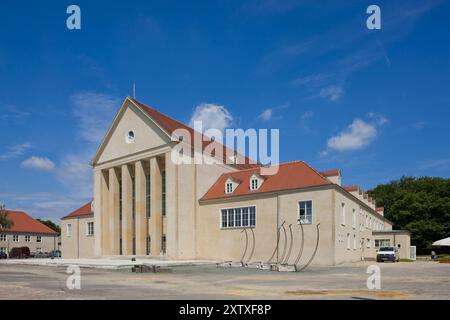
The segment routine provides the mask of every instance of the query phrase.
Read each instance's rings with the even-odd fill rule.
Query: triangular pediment
[[[93,160],[93,165],[96,165],[130,156],[160,147],[169,144],[171,140],[168,134],[145,112],[136,105],[131,99],[127,97],[122,105],[98,150]]]

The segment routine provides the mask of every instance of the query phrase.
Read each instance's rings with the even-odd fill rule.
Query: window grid
[[[256,226],[256,209],[255,205],[250,207],[246,207],[225,209],[221,209],[221,228],[224,229],[231,228],[254,227]]]

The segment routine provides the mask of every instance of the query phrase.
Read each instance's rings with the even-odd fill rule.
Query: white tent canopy
[[[433,243],[433,246],[450,246],[450,238],[445,238],[447,239],[444,239],[437,241]]]

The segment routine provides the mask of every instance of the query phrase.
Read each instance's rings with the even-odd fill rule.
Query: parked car
[[[16,248],[12,248],[9,254],[9,258],[12,259],[28,259],[30,256],[30,249],[27,247],[14,247]]]
[[[50,258],[61,258],[62,254],[61,256],[61,251],[59,250],[54,250],[50,252],[49,255]]]
[[[377,252],[377,262],[391,261],[395,263],[395,262],[399,262],[399,253],[398,248],[394,247],[381,247]]]
[[[49,258],[49,253],[45,252],[36,252],[34,256],[34,258],[41,258],[41,259],[45,258]]]
[[[8,258],[6,253],[4,252],[0,252],[0,260],[3,259],[7,259]]]

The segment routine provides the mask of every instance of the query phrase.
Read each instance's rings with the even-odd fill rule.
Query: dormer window
[[[233,183],[229,182],[227,183],[226,184],[226,193],[229,194],[233,192]]]
[[[249,187],[251,191],[254,191],[259,190],[259,189],[263,183],[264,182],[264,178],[258,174],[256,173],[250,177],[250,185]]]
[[[254,179],[251,180],[251,184],[250,189],[253,190],[257,190],[259,186],[259,180],[254,178]]]

